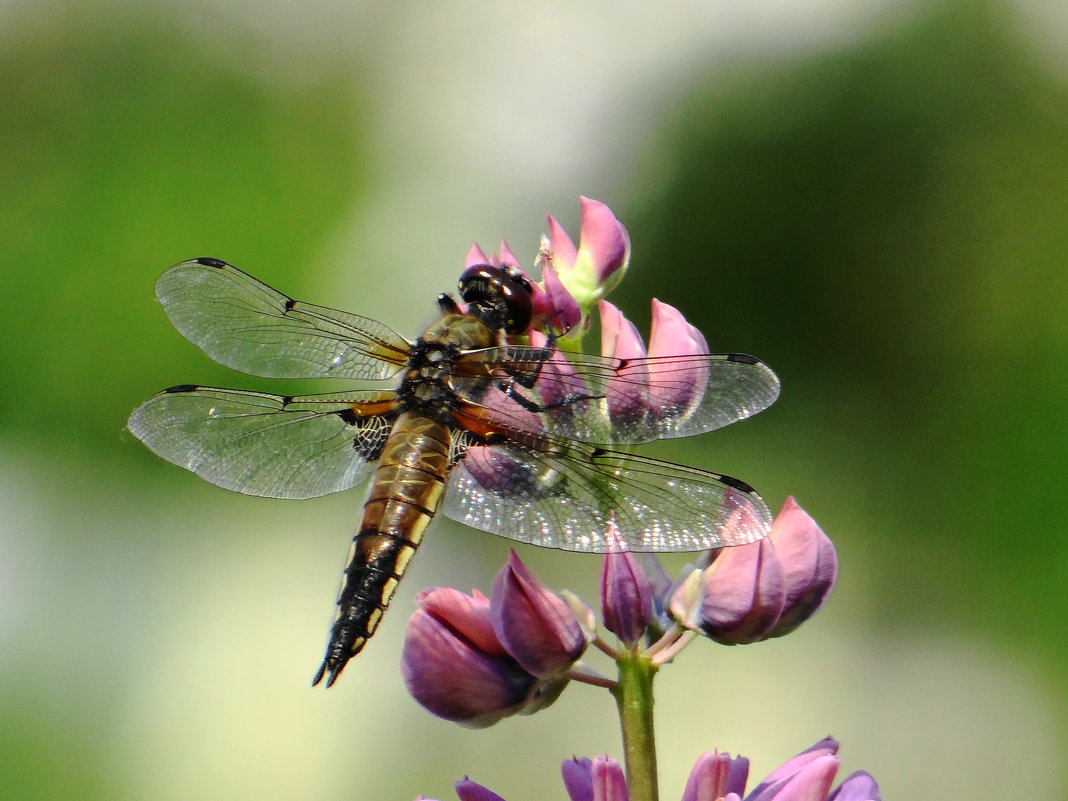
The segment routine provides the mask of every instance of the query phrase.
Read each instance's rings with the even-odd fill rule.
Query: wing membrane
[[[221,260],[204,258],[179,263],[163,274],[156,284],[157,295],[176,328],[218,363],[250,374],[275,378],[303,378],[384,379],[396,374],[407,359],[408,344],[400,335],[374,320],[334,309],[296,301]]]
[[[468,432],[458,432],[456,437],[470,439],[453,447],[464,455],[452,471],[442,507],[443,514],[472,527],[536,545],[575,551],[602,552],[621,548],[641,552],[692,551],[756,541],[767,535],[772,517],[764,501],[744,482],[722,475],[543,435],[537,438],[517,432],[495,444],[482,444]]]
[[[315,497],[354,487],[367,475],[369,462],[375,460],[389,432],[395,401],[394,393],[373,391],[296,397],[205,387],[180,386],[158,393],[135,410],[128,423],[129,430],[157,454],[219,486],[251,495],[294,499]]]
[[[621,359],[579,354],[570,358],[552,348],[501,347],[467,353],[465,359],[492,363],[502,381],[511,381],[514,391],[545,411],[535,417],[514,398],[502,397],[487,405],[484,397],[467,397],[474,402],[493,407],[493,415],[518,430],[546,433],[604,446],[640,444],[658,439],[685,437],[717,429],[761,412],[777,399],[781,385],[769,367],[754,357],[742,354],[709,354]]]

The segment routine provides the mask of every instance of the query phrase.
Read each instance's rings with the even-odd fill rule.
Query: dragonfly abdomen
[[[337,614],[331,632],[325,659],[312,684],[317,684],[328,673],[327,687],[333,684],[347,662],[361,650],[377,628],[411,559],[419,545],[426,527],[434,516],[444,490],[450,450],[450,431],[445,425],[411,412],[404,412],[396,421],[380,456],[380,462],[372,480],[359,529],[353,540],[342,579],[337,604]]]

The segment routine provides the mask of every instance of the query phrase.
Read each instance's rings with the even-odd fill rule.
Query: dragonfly
[[[157,280],[156,293],[176,329],[218,363],[250,375],[282,379],[331,378],[374,383],[372,388],[297,396],[184,384],[157,393],[133,412],[127,428],[158,455],[216,485],[254,496],[301,500],[349,489],[371,477],[361,520],[349,548],[324,659],[311,684],[331,685],[375,632],[430,521],[438,513],[476,529],[534,545],[587,553],[696,551],[748,543],[767,535],[772,513],[752,487],[737,478],[634,454],[630,446],[710,431],[751,416],[772,404],[779,394],[779,379],[762,361],[744,354],[695,354],[630,358],[561,352],[551,331],[540,347],[531,345],[532,285],[517,267],[469,266],[458,282],[459,302],[445,292],[437,297],[437,316],[414,342],[370,318],[292,299],[221,259],[199,258],[174,265]]]

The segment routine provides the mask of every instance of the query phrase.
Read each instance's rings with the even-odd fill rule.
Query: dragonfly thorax
[[[407,367],[396,393],[400,407],[445,424],[450,424],[458,403],[454,385],[457,380],[454,369],[463,351],[475,347],[486,347],[494,342],[493,334],[478,321],[466,315],[448,315],[428,328],[424,335],[412,346]]]

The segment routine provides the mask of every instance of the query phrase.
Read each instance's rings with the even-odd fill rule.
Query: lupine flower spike
[[[608,688],[616,700],[623,736],[626,769],[608,756],[565,760],[561,770],[570,801],[646,801],[657,796],[652,720],[652,679],[693,643],[702,639],[732,646],[755,643],[794,631],[826,602],[837,577],[837,554],[829,538],[791,496],[769,527],[752,505],[730,506],[730,487],[723,496],[731,531],[747,533],[750,543],[705,550],[673,581],[652,554],[630,554],[612,516],[588,536],[605,554],[600,581],[600,619],[607,634],[597,632],[597,615],[583,600],[568,592],[555,593],[535,577],[513,551],[497,577],[490,598],[437,587],[422,594],[408,629],[402,661],[403,676],[414,698],[433,713],[466,726],[488,726],[517,713],[530,714],[551,704],[573,682]],[[629,262],[630,244],[628,233],[605,205],[582,197],[578,246],[552,216],[537,259],[542,278],[533,291],[534,319],[528,344],[539,350],[540,401],[551,413],[531,408],[509,413],[533,432],[556,423],[566,428],[574,398],[600,400],[611,424],[669,432],[695,415],[709,413],[704,397],[711,379],[706,339],[675,308],[654,299],[648,348],[634,325],[603,297],[621,280]],[[868,773],[856,772],[831,791],[839,766],[838,743],[828,737],[781,765],[746,795],[749,761],[717,750],[699,757],[688,779],[681,801],[881,801],[878,786]],[[565,353],[575,349],[595,307],[600,318],[602,356],[614,366],[593,395]],[[524,465],[476,445],[468,450],[464,468],[478,485],[499,489],[523,480]],[[503,242],[499,254],[487,255],[475,244],[469,252],[466,266],[519,264]],[[460,801],[504,801],[497,795],[466,777],[455,785]],[[591,644],[616,664],[616,679],[602,674],[582,660]],[[486,393],[487,406],[499,400],[493,387]]]
[[[699,757],[686,783],[682,801],[799,801],[882,801],[878,785],[868,773],[861,771],[851,774],[832,793],[831,789],[840,764],[837,754],[839,744],[831,738],[825,738],[773,771],[744,797],[750,762],[744,757],[731,757],[729,753],[715,751]],[[621,768],[615,760],[603,756],[592,759],[576,758],[564,761],[561,770],[564,785],[570,801],[629,801],[631,797]],[[505,801],[501,797],[466,777],[455,785],[460,801]]]

